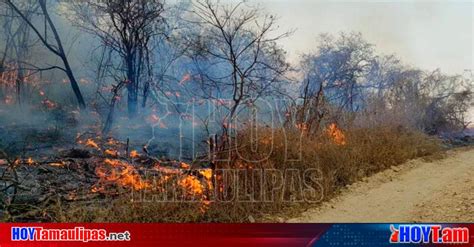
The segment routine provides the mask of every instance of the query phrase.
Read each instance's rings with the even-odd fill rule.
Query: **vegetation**
[[[233,222],[274,221],[273,215],[298,211],[332,197],[343,187],[362,178],[412,159],[437,154],[443,149],[440,136],[463,132],[469,125],[466,116],[473,100],[472,81],[459,75],[446,75],[439,70],[425,71],[406,65],[393,55],[382,55],[358,33],[321,34],[313,51],[303,55],[299,64],[290,64],[279,41],[291,36],[291,31],[279,30],[274,16],[246,2],[226,4],[210,0],[170,3],[158,0],[148,1],[117,0],[107,1],[0,0],[0,21],[4,35],[0,40],[0,148],[1,188],[0,205],[4,221],[40,220],[44,221]],[[65,29],[69,30],[87,43],[76,47]]]
[[[258,221],[276,221],[275,215],[285,216],[291,213],[299,212],[306,207],[315,205],[332,197],[343,187],[372,174],[402,163],[410,159],[436,154],[441,151],[439,141],[419,133],[391,126],[345,131],[346,145],[340,145],[328,136],[307,136],[296,130],[272,129],[262,130],[258,143],[258,153],[250,148],[254,140],[248,131],[240,134],[241,145],[229,153],[232,158],[227,162],[219,162],[217,166],[229,168],[231,172],[224,170],[220,174],[228,177],[222,185],[225,191],[211,190],[213,201],[202,211],[202,201],[180,201],[176,202],[135,200],[139,198],[163,197],[146,191],[142,197],[134,197],[127,193],[123,196],[106,198],[85,203],[75,203],[65,207],[54,205],[49,209],[55,221],[96,222],[248,222],[254,219]],[[258,162],[249,162],[249,160],[262,160]]]

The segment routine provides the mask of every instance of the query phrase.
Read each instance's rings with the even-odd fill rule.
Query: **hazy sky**
[[[279,24],[282,29],[296,29],[294,35],[281,43],[289,53],[291,60],[296,61],[300,53],[314,49],[319,33],[332,33],[356,31],[361,33],[370,42],[376,44],[378,50],[388,54],[396,53],[406,63],[426,69],[440,68],[444,71],[452,73],[463,73],[464,69],[473,69],[473,27],[474,3],[471,1],[353,1],[306,0],[250,0],[249,2],[259,3],[271,13],[279,17]]]
[[[368,1],[291,0],[248,0],[251,2],[260,4],[271,13],[279,17],[279,25],[284,30],[296,29],[295,33],[281,43],[288,52],[291,62],[297,62],[300,54],[316,49],[318,33],[361,32],[366,40],[376,45],[377,51],[387,54],[397,54],[402,60],[406,64],[429,70],[439,68],[444,72],[467,75],[466,69],[474,70],[474,1]],[[470,118],[474,123],[474,109],[471,109]]]

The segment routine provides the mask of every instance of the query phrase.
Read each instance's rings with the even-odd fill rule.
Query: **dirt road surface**
[[[291,219],[287,222],[474,222],[474,148],[463,148],[447,152],[445,158],[432,161],[415,160],[374,175],[352,185],[342,191],[341,194],[317,208],[310,209],[297,218]]]

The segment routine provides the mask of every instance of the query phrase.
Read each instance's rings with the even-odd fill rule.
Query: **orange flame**
[[[120,142],[112,138],[108,138],[107,143],[109,145],[115,146],[120,144]]]
[[[0,85],[1,85],[4,97],[1,101],[5,104],[10,105],[14,104],[18,99],[15,97],[16,93],[16,88],[18,81],[21,81],[28,84],[32,88],[36,87],[40,81],[38,76],[32,71],[27,69],[22,68],[22,73],[20,73],[20,66],[15,63],[10,63],[8,64],[4,64],[2,69],[0,71]]]
[[[332,140],[335,144],[340,145],[346,145],[346,138],[343,132],[339,129],[335,123],[333,123],[329,125],[327,131],[328,135]]]
[[[128,188],[132,188],[135,190],[141,190],[146,189],[150,187],[150,183],[143,180],[134,167],[129,163],[118,160],[105,159],[104,162],[108,167],[99,166],[101,167],[96,168],[96,174],[102,182],[107,181],[114,182],[121,186]]]
[[[189,175],[179,181],[178,184],[179,185],[187,190],[189,194],[196,195],[202,195],[204,190],[203,186],[197,178]]]
[[[138,158],[139,157],[139,153],[135,150],[132,150],[130,153],[130,157],[133,158]]]
[[[213,189],[212,178],[213,174],[212,169],[202,169],[204,170],[200,170],[199,173],[206,179],[207,185],[209,189]]]
[[[54,163],[49,163],[50,166],[57,167],[63,167],[65,164],[62,162],[52,162]]]
[[[89,138],[86,141],[85,145],[89,147],[92,147],[100,150],[99,146],[98,145],[93,139]]]
[[[107,155],[111,155],[109,156],[117,157],[119,154],[119,152],[115,150],[107,149],[103,152]]]
[[[34,161],[30,156],[26,161],[26,162],[28,165],[32,165],[34,162]]]
[[[191,166],[189,164],[182,162],[181,161],[180,166],[182,169],[190,169]]]
[[[89,190],[94,193],[104,193],[106,190],[106,185],[111,184],[131,189],[136,191],[148,189],[155,191],[166,192],[164,184],[172,182],[183,189],[184,194],[181,196],[188,197],[197,197],[199,201],[200,205],[199,209],[201,213],[205,213],[209,208],[211,203],[208,193],[212,193],[213,185],[212,181],[213,175],[212,169],[195,170],[198,173],[188,174],[186,170],[192,169],[190,164],[183,162],[172,161],[172,166],[162,166],[157,162],[153,167],[154,170],[164,173],[156,180],[142,177],[133,164],[128,161],[122,160],[115,158],[106,158],[96,167],[95,172],[99,180],[94,186]],[[139,153],[135,150],[130,151],[130,157],[139,157]],[[93,143],[96,143],[91,139],[87,139],[86,145],[95,147]],[[111,155],[118,151],[107,149],[103,153]],[[170,180],[173,176],[177,179]],[[178,169],[178,167],[183,169]]]

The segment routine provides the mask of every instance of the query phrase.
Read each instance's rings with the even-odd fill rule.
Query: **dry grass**
[[[203,202],[172,202],[140,201],[130,198],[129,193],[123,196],[103,198],[87,203],[74,203],[67,206],[52,208],[58,221],[105,222],[235,222],[264,221],[270,215],[292,213],[331,197],[342,187],[369,175],[414,158],[431,155],[440,152],[440,143],[436,140],[420,133],[397,127],[381,127],[369,129],[344,130],[346,145],[338,145],[324,132],[317,136],[304,136],[298,130],[266,129],[259,130],[257,139],[249,131],[239,133],[236,144],[237,148],[219,156],[228,160],[215,163],[217,167],[215,189],[211,193],[210,199],[214,201],[203,209]],[[230,173],[220,172],[220,168],[234,170]],[[310,173],[304,174],[308,169],[314,169]]]

